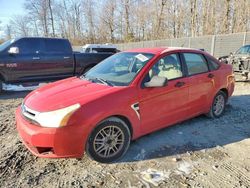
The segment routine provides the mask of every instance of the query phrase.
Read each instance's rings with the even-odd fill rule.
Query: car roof
[[[24,39],[43,39],[56,40],[67,40],[69,39],[63,38],[59,38],[55,37],[51,38],[52,37],[18,37],[16,38],[15,39],[15,40]]]
[[[200,52],[204,52],[198,49],[191,48],[175,47],[156,47],[154,48],[138,48],[124,51],[127,52],[136,52],[145,53],[158,54],[162,54],[167,52],[176,51],[189,51]]]

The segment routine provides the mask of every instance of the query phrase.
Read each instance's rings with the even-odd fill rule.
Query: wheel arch
[[[133,129],[131,121],[125,116],[121,115],[114,115],[107,118],[115,117],[120,119],[125,122],[129,129],[131,136],[132,139],[133,137]]]
[[[222,88],[218,91],[222,91],[226,96],[226,100],[228,100],[228,94],[229,96],[228,89],[226,88]]]
[[[133,138],[133,134],[134,132],[131,121],[130,121],[128,117],[125,116],[120,114],[115,114],[117,115],[111,115],[105,118],[104,118],[97,123],[90,132],[90,135],[103,121],[113,118],[117,118],[124,122],[128,127],[129,131],[130,131],[131,139]]]

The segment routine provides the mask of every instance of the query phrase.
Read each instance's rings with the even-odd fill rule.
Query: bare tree
[[[5,33],[7,41],[8,40],[12,38],[12,29],[11,25],[7,24],[6,27]]]
[[[23,36],[25,37],[30,36],[31,32],[30,31],[29,22],[29,18],[27,16],[17,15],[15,16],[11,19],[10,24],[12,26],[16,36]]]
[[[48,4],[50,16],[51,23],[52,29],[52,36],[55,37],[55,33],[54,20],[52,7],[51,2],[51,0],[48,0]]]
[[[222,33],[227,33],[229,32],[230,18],[230,4],[231,0],[225,0],[225,14],[224,18],[223,23]]]
[[[123,42],[147,40],[193,36],[221,34],[232,32],[242,32],[249,31],[250,27],[250,0],[190,0],[188,1],[174,0],[104,0],[100,1],[96,0],[26,0],[24,6],[26,13],[20,17],[14,19],[6,26],[4,30],[9,33],[8,38],[14,36],[58,36],[68,38],[75,44],[106,42]]]

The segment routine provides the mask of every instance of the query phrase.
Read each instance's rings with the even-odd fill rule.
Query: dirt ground
[[[0,186],[1,187],[74,187],[78,188],[83,187],[184,187],[250,187],[250,83],[237,82],[234,95],[229,101],[224,116],[218,119],[210,119],[204,116],[201,116],[143,137],[131,143],[130,149],[123,159],[116,163],[110,164],[101,164],[91,160],[86,155],[81,159],[44,159],[35,157],[24,147],[20,141],[15,128],[14,112],[17,106],[21,104],[23,98],[28,92],[7,92],[0,95]]]

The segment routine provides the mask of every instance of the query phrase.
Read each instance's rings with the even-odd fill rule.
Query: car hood
[[[97,83],[93,83],[89,81],[75,77],[67,79],[48,84],[32,92],[25,98],[24,103],[27,107],[31,109],[36,111],[43,112],[55,110],[69,106],[78,103],[82,105],[90,101],[111,93],[121,89],[121,87],[114,87],[101,84]]]

